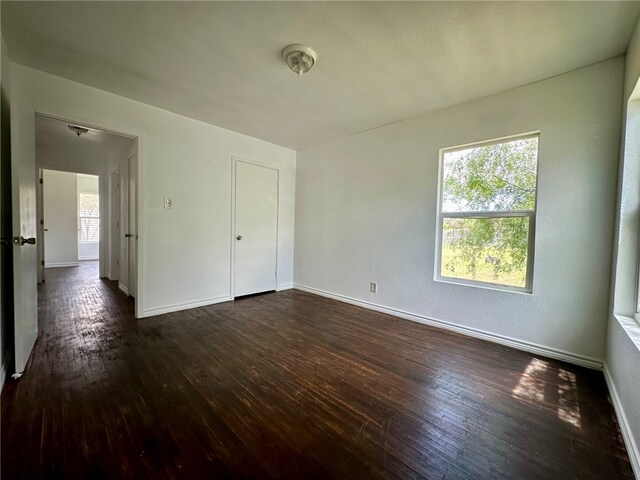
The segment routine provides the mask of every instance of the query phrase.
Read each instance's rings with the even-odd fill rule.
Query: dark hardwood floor
[[[526,479],[633,478],[602,373],[526,353],[296,291],[267,294],[188,311],[139,320],[133,318],[133,302],[118,291],[114,282],[99,280],[96,263],[84,263],[78,268],[47,270],[47,284],[41,287],[39,311],[42,331],[24,378],[6,383],[1,398],[2,479],[153,478],[329,478],[352,479],[397,478],[460,479],[501,478]]]

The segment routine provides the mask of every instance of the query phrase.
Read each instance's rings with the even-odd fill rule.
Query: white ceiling
[[[107,163],[111,154],[118,150],[126,142],[134,142],[135,140],[128,137],[93,129],[79,137],[67,127],[67,122],[60,120],[37,115],[35,120],[36,156],[39,164],[44,164],[48,167],[57,167],[65,169],[74,165],[82,164],[84,173],[100,172]]]
[[[255,2],[2,2],[2,30],[14,61],[213,124],[296,149],[370,129],[430,111],[539,80],[624,53],[640,11],[640,2],[631,2]],[[319,58],[314,70],[298,79],[281,60],[281,49],[289,43],[305,43],[315,49]]]

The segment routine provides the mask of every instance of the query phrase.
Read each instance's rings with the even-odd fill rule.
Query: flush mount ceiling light
[[[293,44],[284,48],[282,55],[284,60],[290,69],[299,76],[309,71],[313,67],[316,62],[316,54],[314,50],[304,45],[298,44]]]
[[[67,124],[67,127],[79,137],[80,136],[89,132],[89,129],[84,127],[79,126],[70,124]]]

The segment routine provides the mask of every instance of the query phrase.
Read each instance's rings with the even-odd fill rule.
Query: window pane
[[[524,211],[533,210],[535,206],[538,145],[538,137],[533,137],[494,144],[447,152],[443,153],[443,187],[442,212],[479,211]]]
[[[457,218],[445,217],[443,220],[441,264],[440,276],[463,279],[524,288],[526,284],[526,278],[530,216],[518,216],[516,217],[470,218]]]
[[[84,217],[99,217],[99,194],[93,194],[79,193],[79,216]]]
[[[93,217],[80,217],[80,242],[99,242],[99,218]]]

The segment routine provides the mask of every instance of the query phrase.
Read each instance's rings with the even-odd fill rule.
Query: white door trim
[[[38,283],[42,283],[45,282],[45,256],[46,252],[44,247],[45,243],[44,206],[44,198],[43,169],[36,165],[37,173],[36,195],[37,231],[36,235],[38,252],[37,258],[38,278]]]
[[[119,279],[120,228],[120,210],[119,177],[119,169],[110,173],[110,180],[109,185],[111,200],[109,207],[110,214],[108,219],[110,226],[110,233],[109,272],[109,279],[113,281]]]
[[[231,155],[231,208],[230,229],[231,233],[230,238],[230,289],[229,296],[232,301],[235,298],[236,256],[235,240],[236,234],[236,171],[237,163],[241,162],[277,171],[277,204],[276,227],[276,290],[279,284],[278,280],[279,240],[280,204],[280,190],[279,186],[281,169],[278,167],[264,162],[246,158],[236,155]]]

